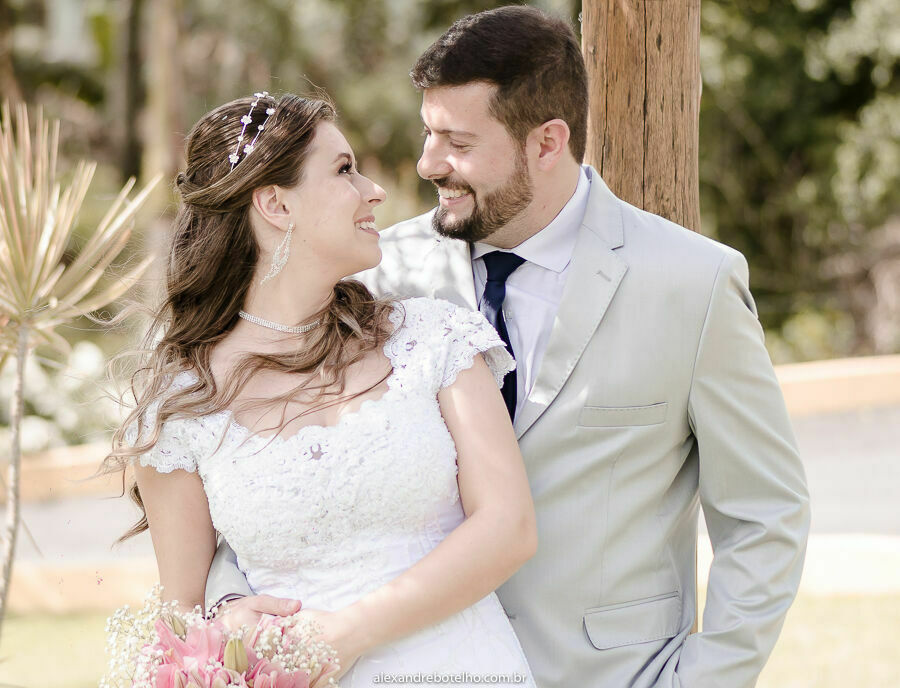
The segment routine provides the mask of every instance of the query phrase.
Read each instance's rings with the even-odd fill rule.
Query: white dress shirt
[[[483,258],[485,254],[499,250],[515,253],[526,261],[507,278],[503,314],[517,363],[517,412],[533,387],[553,326],[558,307],[561,302],[571,259],[586,209],[590,188],[590,181],[582,167],[574,194],[555,218],[543,229],[513,249],[500,249],[482,242],[475,242],[471,248],[473,274],[479,308],[483,298],[487,277],[487,270]]]

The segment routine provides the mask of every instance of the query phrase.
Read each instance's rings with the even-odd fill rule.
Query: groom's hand
[[[256,595],[244,597],[226,602],[218,607],[216,615],[228,628],[235,630],[243,625],[254,628],[264,613],[275,616],[287,616],[298,612],[302,606],[301,601],[287,598],[280,598],[268,595]]]

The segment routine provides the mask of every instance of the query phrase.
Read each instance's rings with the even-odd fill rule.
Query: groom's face
[[[505,126],[490,113],[489,103],[497,86],[481,82],[461,86],[429,88],[424,91],[421,115],[425,125],[423,153],[416,167],[420,176],[434,183],[438,192],[439,206],[433,220],[434,228],[439,234],[472,242],[486,239],[516,219],[529,205],[533,197],[533,188],[523,145],[513,140]]]

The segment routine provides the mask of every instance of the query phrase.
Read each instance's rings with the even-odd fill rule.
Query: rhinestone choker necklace
[[[250,314],[242,310],[239,313],[239,317],[250,322],[263,327],[286,333],[292,333],[296,334],[308,332],[321,324],[321,320],[318,319],[313,322],[304,325],[294,326],[290,326],[266,320]]]

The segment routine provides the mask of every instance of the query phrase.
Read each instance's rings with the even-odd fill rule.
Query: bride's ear
[[[276,185],[264,186],[254,190],[252,196],[253,206],[263,219],[275,227],[286,230],[290,220],[290,211],[284,201],[282,188]]]

